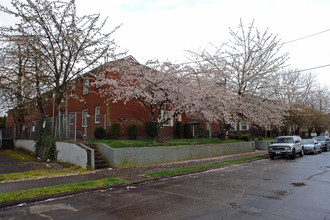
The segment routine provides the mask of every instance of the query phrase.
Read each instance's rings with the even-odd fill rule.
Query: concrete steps
[[[91,143],[88,143],[88,147],[92,148],[94,151],[95,168],[96,169],[100,169],[109,168],[109,164],[104,160],[101,154],[97,149],[95,145]]]

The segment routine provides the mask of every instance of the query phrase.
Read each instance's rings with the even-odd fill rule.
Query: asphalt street
[[[129,219],[330,219],[330,152],[325,152],[317,155],[306,155],[302,158],[298,157],[294,160],[279,158],[275,160],[265,159],[226,167],[188,175],[137,184],[135,189],[115,188],[104,191],[87,192],[77,195],[71,196],[9,208],[0,212],[0,219]]]

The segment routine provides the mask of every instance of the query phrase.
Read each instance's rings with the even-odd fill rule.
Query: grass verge
[[[186,145],[210,144],[220,144],[237,142],[241,142],[240,140],[228,139],[225,140],[227,141],[223,141],[217,138],[194,138],[192,139],[164,139],[163,141],[159,142],[158,142],[154,140],[89,140],[89,142],[98,143],[102,143],[110,146],[114,148],[120,148],[139,147],[150,147],[165,146]]]
[[[17,159],[25,161],[37,161],[37,159],[31,155],[27,154],[27,153],[16,150],[12,150],[8,149],[9,150],[0,151],[0,154],[3,154],[8,156],[14,159]]]
[[[156,178],[178,174],[186,173],[194,171],[204,170],[207,169],[221,166],[231,164],[239,163],[251,160],[260,159],[265,157],[263,156],[252,156],[254,157],[249,157],[236,159],[218,162],[211,163],[198,165],[186,167],[179,168],[170,170],[155,172],[144,174],[151,177]]]
[[[100,180],[82,182],[51,186],[31,189],[25,190],[16,191],[12,192],[0,193],[0,203],[10,202],[17,201],[45,196],[62,193],[65,193],[77,191],[90,189],[116,185],[123,184],[128,184],[129,182],[125,180],[117,178],[107,178],[103,179],[98,179]]]
[[[16,173],[0,174],[0,182],[9,182],[21,180],[28,180],[41,178],[46,177],[52,177],[70,175],[81,174],[86,173],[90,173],[90,171],[85,170],[82,168],[74,166],[70,166],[72,167],[62,169],[50,170],[34,170],[20,173]]]

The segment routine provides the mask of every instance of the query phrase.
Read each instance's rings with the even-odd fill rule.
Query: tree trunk
[[[157,134],[155,138],[156,141],[161,142],[162,140],[162,128],[159,124],[158,122],[157,124],[157,128],[156,126],[157,132]]]
[[[221,124],[220,126],[220,130],[219,137],[217,137],[221,140],[224,140],[225,142],[226,138],[226,134],[229,130],[231,126],[230,124]]]

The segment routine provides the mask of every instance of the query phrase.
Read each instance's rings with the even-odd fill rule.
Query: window
[[[70,112],[69,115],[69,121],[70,125],[73,125],[75,120],[75,113],[74,112]]]
[[[83,95],[85,95],[89,93],[89,78],[85,78],[84,80],[83,78]]]
[[[247,131],[245,130],[249,130],[249,123],[247,122],[240,122],[239,126],[240,128],[240,130]]]
[[[97,89],[101,87],[100,83],[101,81],[98,76],[97,78],[96,76],[95,81],[95,88]]]
[[[237,123],[233,123],[229,130],[234,131],[238,130],[237,129]]]
[[[88,114],[88,110],[86,109],[82,111],[82,127],[87,127],[87,122]]]
[[[265,127],[267,131],[268,131],[272,130],[270,128],[270,124],[268,122]]]
[[[183,115],[179,114],[177,116],[177,121],[180,122],[182,121],[182,116]]]
[[[276,127],[280,133],[281,130],[281,126],[278,124],[277,123]]]
[[[161,111],[161,117],[167,119],[169,119],[162,125],[165,126],[173,126],[173,121],[170,117],[170,111],[162,110]]]
[[[71,88],[71,95],[74,95],[75,93],[75,85],[72,85]]]
[[[100,123],[100,107],[98,106],[99,107],[95,107],[95,123]]]

